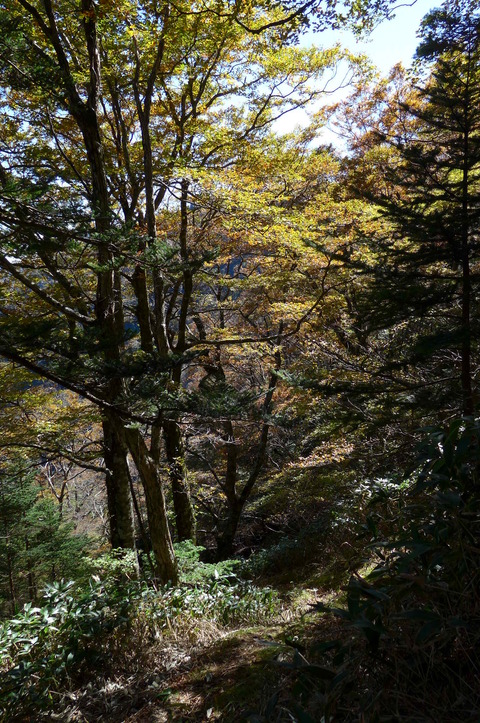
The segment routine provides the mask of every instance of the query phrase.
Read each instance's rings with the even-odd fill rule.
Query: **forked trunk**
[[[155,574],[163,585],[169,582],[175,584],[178,579],[178,571],[169,528],[163,489],[157,467],[151,458],[144,440],[138,429],[134,428],[121,428],[124,438],[137,469],[144,488],[149,530],[155,561]]]

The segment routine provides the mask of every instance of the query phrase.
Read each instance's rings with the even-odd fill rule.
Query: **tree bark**
[[[155,574],[163,585],[169,582],[175,584],[178,580],[178,572],[168,522],[164,493],[158,470],[149,453],[144,440],[138,429],[132,427],[122,428],[122,432],[126,444],[137,468],[144,488],[150,537],[155,558]]]
[[[196,532],[195,517],[190,494],[185,457],[185,452],[181,428],[175,419],[164,420],[163,431],[175,512],[177,533],[179,541],[190,540],[196,543]],[[183,265],[183,293],[178,323],[177,342],[175,346],[175,353],[184,354],[186,347],[186,334],[188,313],[192,292],[192,273],[190,268],[187,244],[188,224],[188,192],[189,184],[187,180],[183,179],[181,185],[180,211],[181,215],[180,242],[180,253]],[[180,387],[183,364],[177,363],[172,372],[172,381],[176,388]]]
[[[238,498],[228,504],[228,514],[222,525],[220,534],[217,537],[217,560],[220,561],[228,559],[232,557],[234,553],[234,542],[244,505],[240,498]]]
[[[165,420],[163,426],[164,439],[173,499],[178,540],[182,541],[189,540],[196,543],[196,529],[195,518],[189,488],[182,436],[179,426],[174,420]]]
[[[106,471],[106,480],[107,498],[110,528],[110,540],[112,548],[135,549],[135,534],[134,519],[128,468],[128,463],[123,446],[121,445],[110,421],[106,418],[103,422],[104,446],[104,455]]]
[[[469,186],[470,182],[469,169],[470,156],[469,147],[469,130],[467,126],[464,130],[463,146],[462,193],[461,230],[462,278],[462,337],[461,360],[461,378],[463,415],[472,417],[474,413],[474,402],[471,365],[471,290],[470,267],[470,249],[469,240],[470,230],[469,207]],[[464,113],[466,117],[469,109],[468,103]]]

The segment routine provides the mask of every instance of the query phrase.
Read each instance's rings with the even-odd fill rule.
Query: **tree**
[[[478,31],[478,8],[460,3],[448,3],[426,17],[422,25],[415,80],[396,69],[387,85],[381,84],[367,102],[376,115],[376,120],[355,142],[355,154],[349,162],[350,183],[356,193],[371,204],[370,213],[378,209],[376,229],[361,229],[356,238],[368,254],[356,266],[364,281],[364,290],[359,296],[357,315],[370,340],[376,338],[376,347],[384,349],[378,363],[372,365],[372,389],[384,379],[398,402],[403,397],[406,406],[418,417],[418,412],[472,415],[476,404],[475,376],[477,343],[476,302],[478,279],[476,255],[478,240],[480,202],[478,178],[480,157],[480,140],[477,110],[480,90]]]
[[[159,467],[162,435],[171,479],[179,538],[193,537],[194,531],[178,412],[170,401],[180,393],[187,367],[218,340],[201,337],[202,316],[194,307],[215,246],[201,240],[208,235],[220,248],[225,234],[218,219],[224,208],[206,197],[219,175],[243,159],[252,143],[263,143],[274,120],[290,109],[305,105],[323,90],[313,84],[335,66],[341,51],[300,50],[287,44],[298,28],[300,13],[285,14],[280,6],[253,12],[242,7],[202,7],[149,3],[98,6],[88,0],[74,13],[67,4],[47,1],[38,6],[23,0],[3,2],[1,62],[4,125],[1,155],[2,252],[0,261],[6,298],[1,319],[0,353],[8,359],[94,403],[102,415],[109,509],[122,545],[132,545],[133,527],[127,458],[132,458],[144,487],[149,528],[160,578],[175,580],[176,572]]]
[[[427,199],[431,209],[431,238],[439,237],[446,252],[446,261],[457,264],[460,272],[457,284],[461,317],[453,335],[460,339],[460,371],[462,398],[461,411],[468,416],[473,415],[477,397],[474,387],[472,363],[472,345],[475,335],[472,312],[476,305],[474,286],[477,277],[472,272],[475,265],[480,216],[480,125],[477,111],[480,101],[480,19],[478,3],[447,2],[438,10],[431,13],[424,19],[421,29],[422,42],[417,50],[417,58],[435,61],[431,81],[421,92],[426,101],[425,107],[418,112],[419,120],[441,141],[443,152],[433,151],[432,145],[414,162],[426,166],[424,174]]]
[[[39,590],[45,583],[76,574],[82,569],[82,556],[87,544],[87,538],[82,535],[72,535],[72,525],[62,521],[58,506],[48,494],[44,494],[33,473],[17,465],[1,465],[0,473],[0,597],[2,612],[6,612],[7,602],[13,615],[26,600],[36,601]]]
[[[64,513],[77,527],[87,516],[101,522],[101,531],[108,534],[113,547],[123,547],[117,541],[121,538],[118,532],[115,516],[104,513],[105,493],[100,481],[105,477],[104,450],[101,425],[98,413],[95,407],[69,391],[60,390],[58,386],[40,379],[21,367],[6,362],[0,364],[0,447],[2,458],[5,462],[14,463],[22,462],[37,469],[46,486],[58,503],[60,516]]]

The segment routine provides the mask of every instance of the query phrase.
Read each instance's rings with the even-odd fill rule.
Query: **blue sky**
[[[428,11],[441,5],[441,0],[418,0],[412,5],[400,5],[391,19],[381,21],[366,39],[357,41],[351,32],[343,31],[326,31],[322,33],[307,33],[302,40],[302,44],[307,45],[314,44],[323,47],[330,47],[337,43],[353,52],[367,54],[383,75],[387,74],[396,63],[401,62],[407,67],[411,64],[418,43],[417,32],[421,21]],[[308,115],[300,110],[288,114],[275,124],[276,130],[279,134],[293,131],[297,125],[304,126],[308,123]],[[322,135],[322,142],[339,142],[326,128]],[[334,98],[330,97],[329,102]]]
[[[392,66],[401,61],[405,66],[409,66],[418,44],[417,31],[422,19],[430,9],[441,5],[441,0],[418,0],[412,6],[402,5],[394,13],[395,17],[389,20],[382,21],[374,30],[368,39],[357,43],[351,33],[344,31],[328,31],[316,36],[310,36],[309,41],[327,46],[339,42],[350,50],[367,54],[385,75]]]

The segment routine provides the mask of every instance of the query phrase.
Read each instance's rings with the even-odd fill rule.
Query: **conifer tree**
[[[62,521],[58,506],[36,481],[33,471],[18,465],[2,465],[0,467],[0,615],[7,612],[14,613],[27,600],[34,601],[45,583],[73,576],[82,569],[82,554],[89,540],[83,535],[72,535],[72,524]]]
[[[361,312],[371,332],[376,331],[390,340],[387,367],[425,369],[410,390],[417,400],[429,398],[440,409],[472,416],[477,400],[475,383],[478,330],[478,248],[480,225],[480,21],[477,3],[448,2],[425,17],[420,30],[421,41],[417,53],[417,79],[400,100],[384,104],[379,123],[369,138],[369,148],[364,152],[363,169],[366,157],[382,181],[356,191],[374,203],[388,223],[378,228],[374,239],[366,240],[372,252],[368,274],[374,273],[374,281]]]

